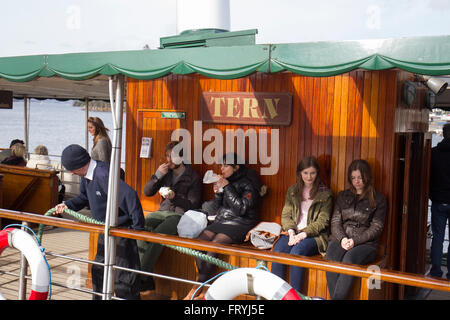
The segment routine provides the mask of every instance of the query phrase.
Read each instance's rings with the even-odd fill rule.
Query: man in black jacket
[[[431,276],[440,277],[443,275],[441,268],[442,255],[443,251],[443,243],[445,235],[445,228],[448,220],[450,222],[450,123],[446,123],[443,127],[443,140],[437,146],[432,148],[431,155],[430,188],[430,198],[432,202],[431,213],[432,233],[433,235],[431,249],[431,259],[432,265],[430,273]],[[447,279],[450,279],[450,259],[447,257]],[[449,225],[450,232],[450,224]]]
[[[82,209],[89,204],[91,212],[93,218],[101,222],[105,222],[108,192],[109,168],[108,164],[98,161],[92,160],[86,150],[79,145],[71,144],[63,150],[61,161],[63,166],[72,173],[81,177],[80,192],[78,196],[56,206],[55,214],[62,214],[66,208],[77,211]],[[136,191],[120,179],[118,226],[139,230],[144,230],[144,219],[142,207]],[[117,237],[116,242],[116,265],[127,268],[140,270],[140,264],[136,240]],[[115,270],[115,295],[124,299],[139,300],[139,278],[138,274],[120,270]],[[104,266],[92,265],[92,280],[94,292],[102,292]],[[104,236],[98,236],[96,262],[104,263]],[[94,295],[92,299],[98,299],[99,295]]]
[[[199,208],[201,199],[201,180],[199,174],[189,165],[175,159],[176,155],[172,154],[172,150],[180,142],[172,141],[165,147],[165,151],[167,162],[161,164],[144,188],[144,194],[147,196],[154,196],[158,191],[162,199],[158,211],[148,214],[145,219],[145,230],[151,232],[172,235],[176,235],[178,223],[185,211]],[[155,243],[142,241],[138,241],[139,253],[141,261],[142,270],[152,272],[155,264],[162,251],[162,245]],[[141,295],[144,297],[154,289],[154,285],[152,277],[143,276],[141,287],[142,291]]]

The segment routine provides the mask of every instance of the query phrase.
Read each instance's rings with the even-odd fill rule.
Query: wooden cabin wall
[[[368,160],[374,171],[376,189],[388,195],[391,187],[390,174],[391,168],[394,110],[396,103],[396,71],[355,71],[343,75],[321,78],[306,77],[290,73],[282,73],[271,75],[259,73],[239,79],[231,80],[210,79],[199,75],[173,75],[150,81],[127,79],[127,102],[126,181],[138,191],[145,211],[151,211],[157,208],[160,200],[157,196],[147,199],[143,194],[143,187],[164,158],[164,147],[170,140],[170,131],[177,127],[187,128],[193,134],[193,122],[200,119],[199,108],[201,93],[205,91],[266,92],[289,92],[293,94],[293,114],[291,126],[274,126],[267,129],[280,129],[280,163],[278,173],[272,176],[261,176],[262,181],[269,187],[269,192],[264,201],[264,208],[260,219],[279,222],[287,188],[295,182],[295,172],[297,164],[304,155],[312,155],[317,157],[322,169],[321,178],[335,193],[347,187],[346,169],[352,160],[360,158]],[[140,141],[143,135],[154,137],[152,159],[140,159]],[[186,111],[186,120],[163,119],[155,120],[161,110],[166,111]],[[203,132],[212,127],[222,130],[243,128],[244,132],[247,128],[266,129],[266,126],[241,126],[225,124],[215,125],[203,123]],[[219,170],[218,166],[200,165],[194,164],[194,168],[202,175],[209,169]],[[212,195],[211,186],[204,185],[204,200],[208,200]],[[259,170],[260,164],[250,166]],[[211,142],[203,142],[204,147]]]
[[[380,243],[389,243],[390,226],[396,219],[392,212],[394,125],[395,108],[398,102],[397,70],[375,71],[357,71],[332,77],[314,78],[286,72],[275,74],[256,73],[239,79],[229,80],[210,79],[200,75],[170,75],[160,79],[144,81],[127,78],[127,87],[126,181],[138,191],[145,212],[157,210],[160,202],[159,195],[147,198],[143,193],[143,188],[164,158],[164,147],[170,140],[171,131],[179,127],[188,129],[192,134],[194,121],[200,119],[199,107],[202,92],[212,91],[255,92],[290,92],[293,96],[293,110],[291,126],[241,126],[225,124],[214,125],[203,123],[203,133],[209,128],[219,128],[223,133],[227,129],[279,129],[279,148],[280,160],[278,174],[260,177],[270,190],[263,200],[263,208],[260,215],[261,221],[274,221],[279,223],[287,189],[296,182],[295,171],[298,163],[304,155],[312,155],[318,158],[322,170],[320,175],[323,181],[335,194],[347,187],[346,170],[351,161],[359,158],[366,159],[372,167],[376,189],[386,195],[388,202],[386,225]],[[140,141],[143,136],[153,138],[152,159],[140,159]],[[186,120],[177,120],[160,118],[160,111],[186,111]],[[208,168],[220,173],[218,165],[193,164],[202,177]],[[212,186],[203,185],[203,201],[213,198]],[[172,253],[162,255],[166,272]],[[191,269],[184,271],[188,279],[196,279]],[[184,263],[193,265],[193,258],[185,257]],[[172,290],[178,291],[178,296],[187,292],[186,288]],[[262,165],[250,165],[258,170]],[[211,142],[202,142],[204,147]]]

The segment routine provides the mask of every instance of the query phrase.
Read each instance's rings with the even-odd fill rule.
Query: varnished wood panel
[[[321,177],[324,183],[329,186],[335,195],[348,186],[346,169],[352,160],[360,158],[366,159],[372,167],[376,189],[386,195],[388,202],[388,211],[385,230],[382,237],[383,251],[390,238],[388,225],[393,219],[391,210],[392,206],[394,157],[394,117],[398,102],[399,93],[398,70],[366,71],[358,70],[332,77],[316,78],[301,76],[287,72],[272,74],[257,73],[239,79],[229,80],[210,79],[199,75],[172,75],[159,79],[148,81],[127,79],[127,122],[126,179],[132,187],[136,188],[146,211],[155,210],[159,203],[158,196],[147,198],[142,193],[143,186],[157,167],[157,158],[139,160],[140,140],[144,133],[157,136],[159,131],[169,130],[174,127],[167,124],[167,120],[159,119],[158,123],[150,121],[142,122],[140,113],[155,110],[173,110],[186,112],[186,119],[179,125],[193,134],[195,121],[200,119],[199,112],[201,93],[206,91],[263,92],[290,92],[293,96],[292,124],[286,127],[280,126],[267,127],[254,125],[202,124],[202,133],[212,127],[224,132],[228,129],[254,129],[258,132],[262,129],[268,129],[270,142],[270,130],[279,129],[279,172],[274,176],[261,176],[262,182],[268,186],[269,192],[263,200],[263,208],[260,214],[261,220],[279,222],[287,188],[296,182],[295,172],[297,164],[304,155],[312,155],[317,157],[321,166]],[[167,134],[154,141],[153,155],[162,153],[165,145],[169,142]],[[194,164],[194,168],[202,175],[210,168],[219,173],[219,165]],[[203,185],[203,201],[212,198],[213,194],[211,185]],[[259,171],[261,164],[249,165]],[[202,145],[204,149],[210,142],[203,141]],[[241,258],[237,263],[245,265]],[[194,276],[191,269],[187,275]],[[248,158],[248,141],[246,147]],[[324,277],[317,276],[319,281]],[[322,288],[320,292],[327,291]]]

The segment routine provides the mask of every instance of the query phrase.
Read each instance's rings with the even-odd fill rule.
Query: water
[[[72,106],[73,101],[42,100],[42,101],[31,99],[29,110],[29,152],[33,152],[34,148],[40,144],[45,145],[51,155],[61,155],[64,148],[70,144],[78,144],[85,147],[85,111],[81,108]],[[13,109],[0,109],[0,148],[8,148],[12,139],[20,139],[24,140],[24,104],[23,100],[14,100]],[[113,121],[111,112],[100,112],[90,111],[88,116],[95,116],[101,118],[108,129],[112,140]],[[125,127],[126,117],[124,112],[122,139],[122,161],[124,161]],[[92,138],[89,134],[89,149],[92,148]]]

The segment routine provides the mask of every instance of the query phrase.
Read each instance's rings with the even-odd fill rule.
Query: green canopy
[[[357,41],[323,42],[272,45],[271,64],[271,72],[286,70],[296,73],[311,76],[329,76],[344,73],[355,69],[380,70],[392,68],[397,68],[415,73],[427,75],[450,75],[450,36],[437,36],[435,37],[422,37]]]
[[[198,73],[212,78],[225,79],[239,78],[255,72],[273,73],[287,70],[299,74],[311,76],[329,76],[343,73],[356,69],[381,70],[391,68],[397,68],[415,73],[430,75],[450,75],[450,36],[435,36],[393,39],[357,41],[323,42],[232,46],[222,47],[205,47],[149,50],[43,55],[0,58],[0,77],[9,81],[24,82],[40,77],[50,77],[57,76],[70,80],[84,80],[99,75],[108,75],[122,74],[128,77],[139,79],[152,79],[171,74],[183,74]]]

